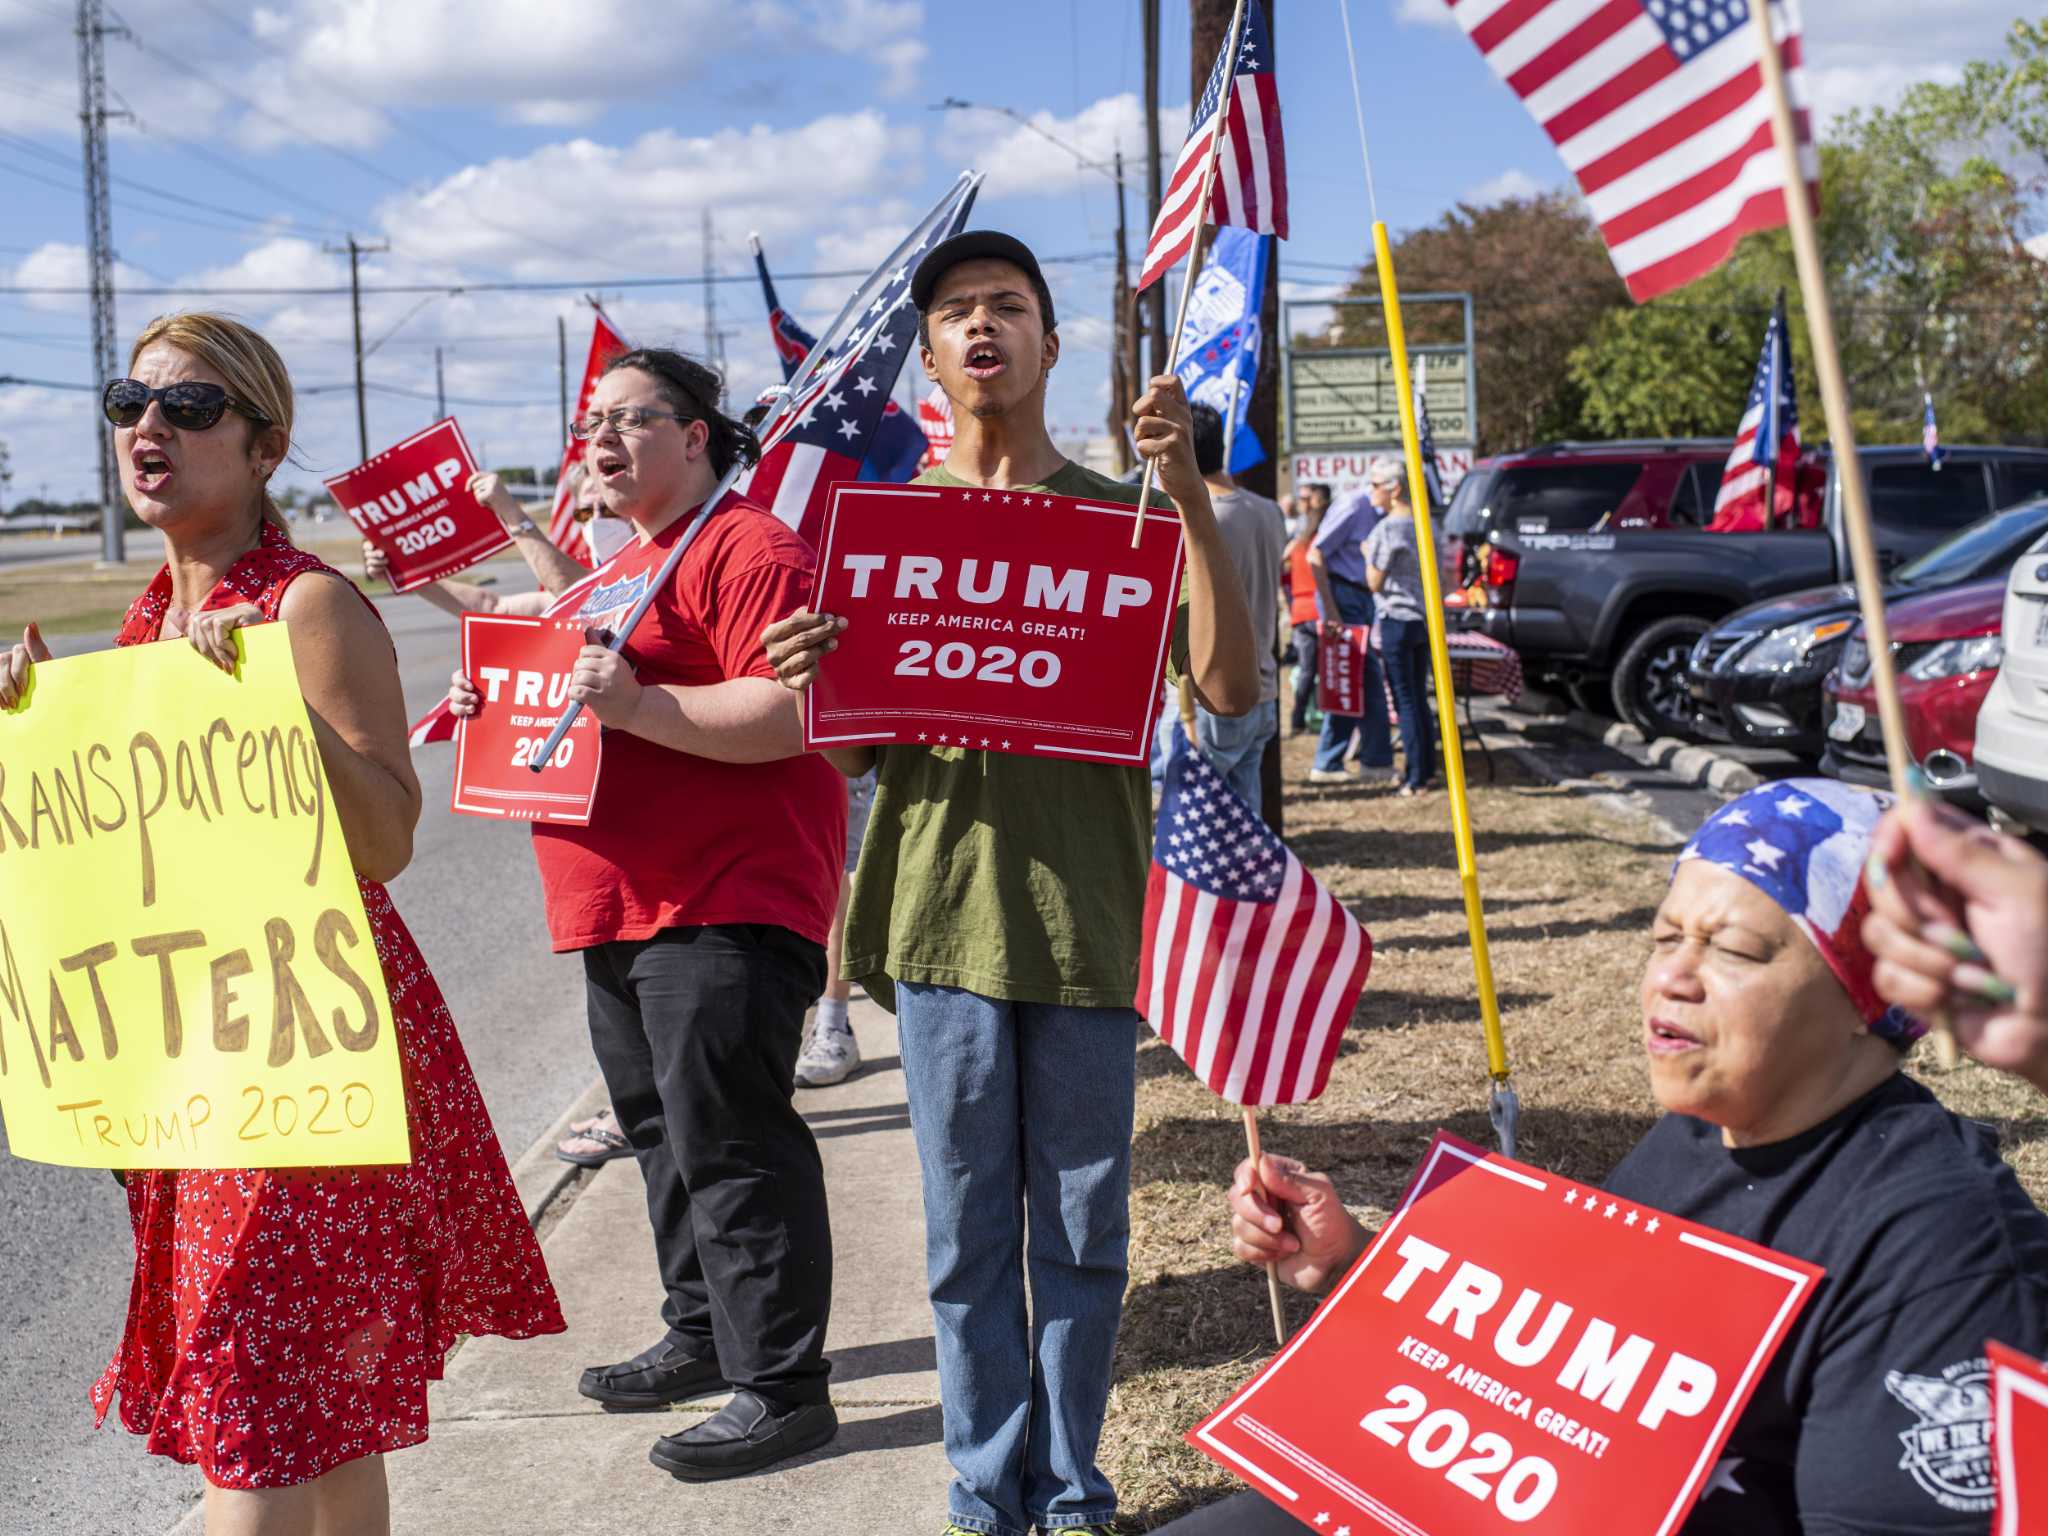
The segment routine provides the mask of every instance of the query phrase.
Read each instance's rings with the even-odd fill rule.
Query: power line
[[[110,182],[135,194],[201,210],[262,227],[284,225],[309,230],[315,229],[282,215],[265,215],[164,190],[122,175],[109,175]],[[0,144],[71,172],[77,172],[77,162],[21,136],[0,131]]]

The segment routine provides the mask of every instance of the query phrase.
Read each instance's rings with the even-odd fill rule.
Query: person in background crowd
[[[1298,735],[1308,728],[1309,712],[1315,703],[1317,662],[1321,623],[1318,614],[1318,580],[1308,558],[1328,506],[1328,487],[1314,482],[1303,488],[1298,526],[1291,536],[1285,552],[1285,567],[1293,641],[1294,674],[1289,733]]]
[[[103,393],[130,507],[163,536],[166,562],[128,612],[117,646],[182,637],[210,663],[234,669],[234,630],[282,619],[371,930],[363,939],[385,970],[403,1073],[413,1161],[386,1167],[130,1170],[125,1179],[135,1256],[123,1336],[91,1396],[101,1422],[119,1395],[121,1422],[155,1453],[201,1469],[208,1536],[380,1536],[390,1529],[383,1455],[428,1438],[428,1385],[462,1334],[524,1337],[564,1329],[557,1300],[445,1002],[383,885],[409,864],[422,797],[410,763],[397,659],[375,610],[340,573],[293,546],[266,486],[291,447],[294,393],[283,359],[259,333],[220,315],[187,312],[154,319],[135,341],[128,370]],[[31,663],[50,659],[33,624],[0,668],[0,709],[18,703]],[[221,849],[222,878],[233,879],[234,850]]]
[[[1116,1493],[1096,1462],[1127,1278],[1129,1179],[1135,1091],[1135,992],[1151,829],[1149,784],[1144,769],[907,743],[829,753],[849,776],[880,766],[875,808],[856,876],[847,933],[847,970],[896,1013],[912,1124],[919,1152],[946,1449],[954,1470],[948,1531],[976,1536],[1026,1536],[1032,1528],[1101,1536],[1115,1515]],[[934,245],[912,275],[924,369],[952,401],[957,432],[945,464],[920,482],[1136,502],[1138,490],[1066,460],[1045,429],[1045,383],[1061,352],[1050,290],[1030,249],[1008,235],[973,230]],[[1187,407],[1178,378],[1157,376],[1134,407],[1136,443],[1183,519],[1186,568],[1172,667],[1188,672],[1203,708],[1234,717],[1251,712],[1259,696],[1258,661],[1242,593],[1193,456]],[[786,686],[801,691],[816,676],[845,620],[798,610],[763,636]]]
[[[731,1402],[706,1420],[656,1441],[650,1459],[683,1480],[712,1480],[756,1471],[828,1442],[836,1432],[823,1349],[831,1291],[831,1240],[821,1158],[791,1096],[804,1012],[824,983],[824,949],[843,852],[844,790],[829,765],[802,751],[800,715],[760,647],[762,628],[810,598],[816,565],[808,547],[768,512],[730,495],[713,512],[620,651],[585,646],[569,690],[606,728],[605,766],[589,826],[537,824],[532,833],[554,947],[583,959],[593,1047],[621,1125],[639,1158],[665,1291],[663,1338],[629,1360],[584,1371],[578,1390],[610,1408],[651,1409],[732,1387]],[[752,433],[717,409],[721,381],[711,369],[671,351],[638,349],[610,363],[575,430],[609,507],[632,521],[636,542],[566,593],[553,611],[596,630],[614,629],[658,577],[669,553],[725,473],[758,452]],[[448,702],[459,715],[475,711],[478,693],[458,672]]]
[[[2048,1222],[2001,1160],[1993,1129],[1955,1116],[1900,1067],[1922,1024],[1880,996],[1865,931],[1888,923],[1905,939],[1890,902],[1872,916],[1863,872],[1875,845],[1897,886],[1904,841],[1975,890],[1988,939],[2030,906],[2031,980],[2040,984],[2041,873],[1997,869],[2008,855],[1961,849],[1920,813],[1873,839],[1886,796],[1821,779],[1768,783],[1713,813],[1681,854],[1653,928],[1640,999],[1651,1086],[1665,1113],[1607,1180],[1605,1190],[1824,1266],[1828,1277],[1777,1352],[1730,1436],[1713,1479],[1683,1528],[1687,1536],[1789,1536],[1793,1532],[1982,1534],[1993,1505],[1988,1394],[1981,1387],[1987,1336],[2037,1356],[2048,1352]],[[1326,1293],[1371,1241],[1327,1176],[1268,1155],[1256,1171],[1242,1163],[1228,1198],[1235,1252],[1300,1289]],[[1314,1529],[1248,1494],[1165,1527],[1176,1536],[1268,1536]],[[1926,1424],[1940,1423],[1953,1477],[1931,1483],[1911,1447]],[[2039,1031],[1989,1029],[1975,1040],[1995,1053],[2026,1035],[2037,1060]],[[1921,955],[1892,978],[1896,984],[1933,964]]]
[[[1306,556],[1317,587],[1317,611],[1323,625],[1322,638],[1327,644],[1342,641],[1346,627],[1371,625],[1375,611],[1363,559],[1363,543],[1383,514],[1383,503],[1369,487],[1335,504],[1324,517]],[[1368,646],[1362,665],[1363,715],[1354,717],[1326,715],[1309,779],[1314,785],[1352,782],[1347,760],[1356,737],[1362,778],[1382,782],[1392,776],[1393,751],[1379,658]]]
[[[1392,693],[1402,739],[1404,766],[1401,795],[1408,798],[1426,792],[1434,770],[1433,717],[1429,704],[1428,635],[1420,559],[1420,530],[1408,497],[1406,465],[1397,458],[1376,459],[1371,472],[1385,515],[1366,538],[1363,548],[1367,581],[1379,607],[1378,629],[1383,665]]]
[[[426,584],[413,593],[458,618],[464,611],[534,617],[545,613],[564,591],[588,574],[584,567],[557,548],[510,494],[497,474],[480,470],[465,486],[471,496],[497,514],[541,587],[534,592],[500,593],[482,585],[449,578]],[[574,1165],[591,1168],[633,1153],[609,1104],[595,1116],[570,1123],[567,1135],[556,1145],[555,1156]],[[568,471],[575,478],[574,505],[578,522],[630,532],[631,524],[605,510],[598,478],[579,462]],[[372,582],[389,582],[388,556],[367,538],[362,544],[365,578]],[[596,542],[613,554],[620,546],[610,535]]]
[[[2022,840],[1993,831],[1937,800],[1919,796],[1886,816],[1876,832],[1867,879],[1873,903],[1863,934],[1876,958],[1875,985],[1888,1001],[1925,1017],[1944,1013],[1962,1049],[1986,1065],[2018,1075],[2048,1094],[2048,943],[2048,860]]]
[[[1277,650],[1279,598],[1284,527],[1277,503],[1240,487],[1226,469],[1223,416],[1209,405],[1190,406],[1194,458],[1208,492],[1216,525],[1244,594],[1259,662],[1259,706],[1243,717],[1220,716],[1194,701],[1194,740],[1208,761],[1254,812],[1263,812],[1261,767],[1266,744],[1278,734],[1279,667]]]

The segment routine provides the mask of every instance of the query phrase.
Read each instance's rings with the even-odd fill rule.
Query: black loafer
[[[698,1360],[672,1341],[664,1340],[626,1361],[611,1365],[586,1369],[580,1378],[578,1392],[614,1410],[651,1410],[727,1389],[716,1360]]]
[[[691,1429],[658,1440],[650,1453],[650,1461],[680,1480],[694,1482],[714,1481],[753,1473],[827,1444],[837,1434],[838,1420],[830,1404],[806,1404],[780,1411],[751,1391],[740,1389],[720,1411]]]

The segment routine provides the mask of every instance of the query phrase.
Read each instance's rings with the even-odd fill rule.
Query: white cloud
[[[1100,171],[1080,164],[1077,155],[1107,170],[1120,146],[1125,158],[1125,175],[1139,185],[1146,139],[1144,109],[1137,93],[1127,92],[1099,99],[1068,118],[1042,110],[1029,116],[1029,127],[998,111],[962,108],[948,114],[940,142],[947,153],[988,172],[1004,197],[1059,193],[1090,184],[1111,185]],[[1162,145],[1169,156],[1186,133],[1188,110],[1186,103],[1160,111]]]
[[[1528,199],[1546,190],[1543,184],[1534,177],[1519,169],[1511,168],[1467,190],[1461,200],[1479,206],[1484,206],[1510,199]]]
[[[1446,0],[1395,0],[1394,11],[1397,22],[1434,27],[1456,28],[1457,22]]]
[[[1850,110],[1894,106],[1910,86],[1931,81],[1952,85],[1962,78],[1962,70],[1956,63],[1931,60],[1906,61],[1884,60],[1807,68],[1809,94],[1814,112],[1823,129]]]
[[[60,242],[44,242],[14,266],[9,283],[26,287],[79,288],[89,283],[89,268],[85,246]],[[18,301],[26,308],[43,312],[83,315],[88,311],[88,299],[82,294],[21,294]],[[117,259],[114,270],[116,289],[151,283],[149,275]]]
[[[2048,263],[2048,232],[2027,240],[2024,245],[2029,254],[2038,260]]]

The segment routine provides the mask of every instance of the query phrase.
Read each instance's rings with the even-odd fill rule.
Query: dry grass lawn
[[[148,583],[161,561],[160,536],[130,529],[126,536],[127,561],[122,569],[99,570],[88,560],[0,566],[0,638],[13,643],[32,619],[48,634],[90,634],[116,629],[132,601]],[[315,530],[294,530],[301,545],[351,576],[360,572],[360,537],[348,528],[330,524]]]
[[[1479,865],[1514,1084],[1522,1101],[1519,1156],[1578,1180],[1598,1181],[1638,1139],[1655,1117],[1637,1042],[1636,987],[1672,853],[1647,822],[1520,776],[1501,758],[1501,783],[1474,785]],[[1264,1146],[1329,1171],[1369,1224],[1383,1218],[1437,1126],[1490,1146],[1485,1059],[1444,794],[1407,802],[1380,788],[1302,788],[1290,793],[1285,822],[1293,848],[1363,920],[1375,941],[1374,966],[1325,1096],[1311,1106],[1263,1113]],[[1241,1485],[1181,1440],[1187,1430],[1257,1368],[1273,1350],[1263,1276],[1233,1260],[1227,1241],[1221,1193],[1245,1148],[1237,1111],[1212,1097],[1166,1047],[1148,1035],[1140,1053],[1133,1187],[1132,1279],[1102,1460],[1129,1519],[1147,1530]],[[1953,1109],[1993,1123],[2031,1195],[2048,1204],[2048,1105],[2016,1081],[1973,1066],[1943,1076],[1924,1050],[1914,1060]],[[1290,777],[1299,785],[1309,764],[1306,740],[1287,742]],[[1290,1327],[1309,1312],[1293,1297]]]

